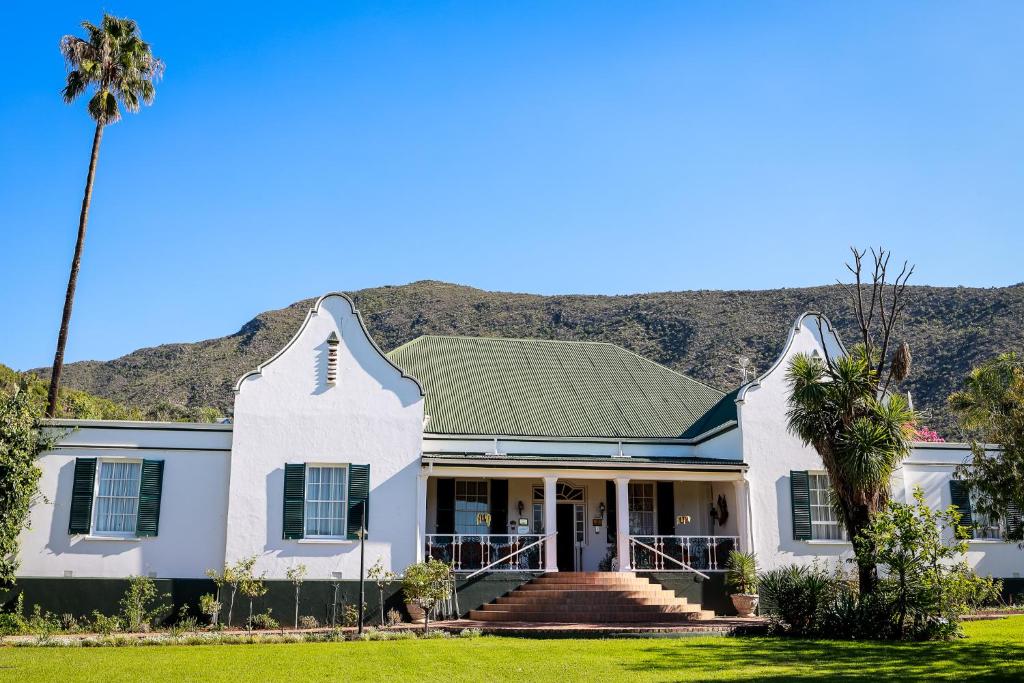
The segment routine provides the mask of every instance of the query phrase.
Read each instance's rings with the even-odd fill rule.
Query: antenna
[[[737,365],[728,366],[741,372],[741,384],[745,384],[755,376],[755,368],[750,358],[739,354],[736,358]]]

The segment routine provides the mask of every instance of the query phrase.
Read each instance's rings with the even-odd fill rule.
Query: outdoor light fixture
[[[598,511],[600,516],[604,518],[606,510],[606,506],[604,502],[600,502],[598,507]]]
[[[517,504],[518,515],[521,517],[523,516],[525,506],[522,500],[520,500]]]

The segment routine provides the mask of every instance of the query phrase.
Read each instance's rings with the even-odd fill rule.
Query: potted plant
[[[748,617],[753,616],[757,608],[759,599],[757,592],[757,563],[756,556],[752,553],[747,553],[733,550],[728,557],[725,581],[734,607],[740,617]]]

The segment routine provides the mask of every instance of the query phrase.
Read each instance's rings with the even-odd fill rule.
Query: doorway
[[[558,569],[562,571],[577,571],[576,532],[576,504],[556,504],[557,550],[556,556]]]

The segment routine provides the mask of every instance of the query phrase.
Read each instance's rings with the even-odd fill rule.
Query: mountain
[[[587,295],[537,295],[486,291],[437,281],[422,281],[400,286],[387,286],[350,292],[372,336],[385,351],[424,334],[610,341],[726,391],[741,381],[736,357],[750,357],[758,373],[765,371],[779,353],[798,314],[816,309],[831,317],[845,341],[853,342],[856,329],[849,300],[840,286],[749,291],[690,291],[609,296]],[[283,309],[262,313],[228,336],[192,343],[179,343],[141,349],[115,360],[70,363],[63,372],[66,385],[142,409],[161,403],[191,407],[210,406],[230,414],[235,380],[278,351],[293,335],[315,299],[305,299]],[[945,397],[957,387],[972,366],[1005,350],[1022,350],[1021,334],[1024,327],[1024,285],[995,288],[911,287],[899,339],[909,342],[914,358],[911,375],[901,388],[912,392],[916,408],[925,412],[926,422],[947,437],[956,437],[955,422],[944,408]]]

